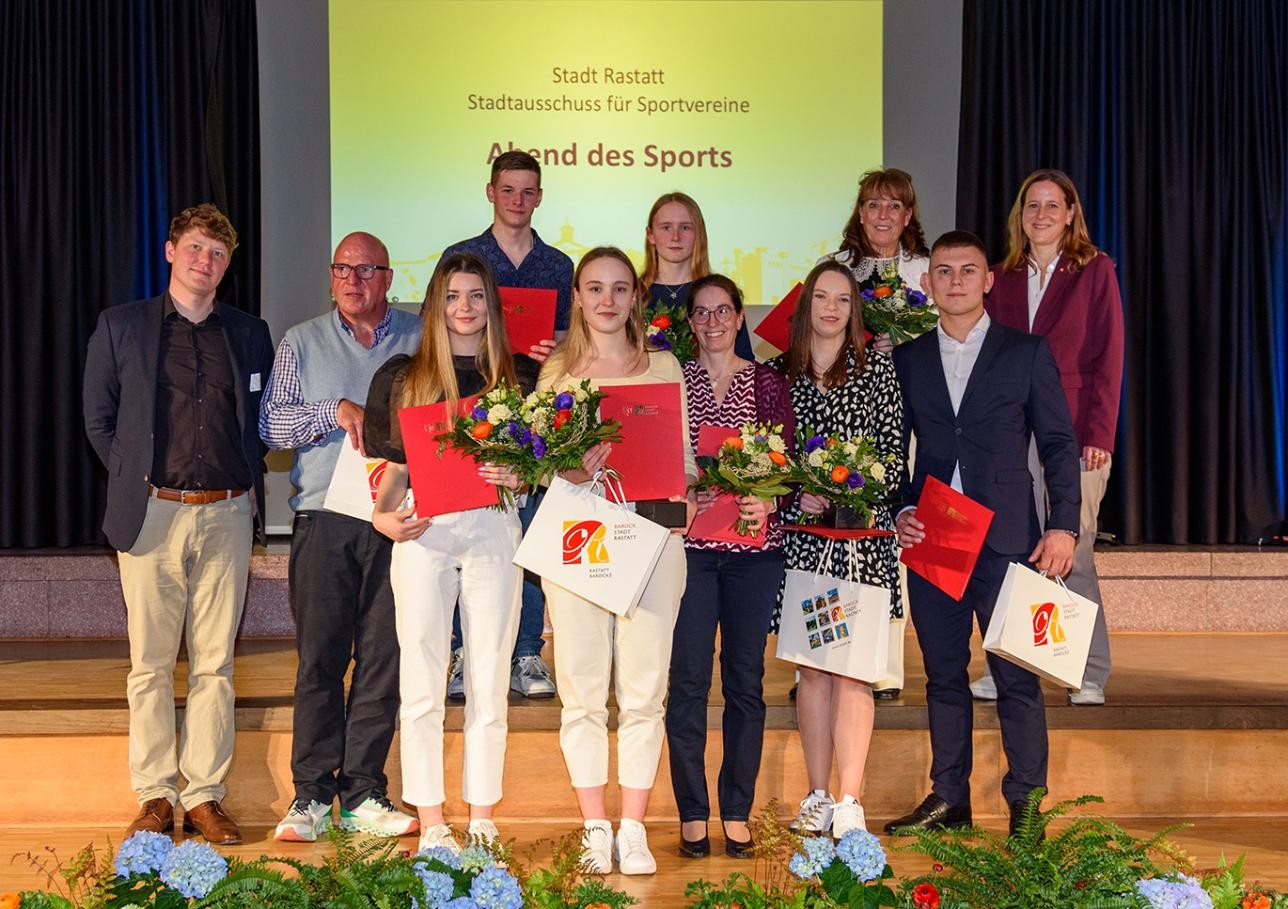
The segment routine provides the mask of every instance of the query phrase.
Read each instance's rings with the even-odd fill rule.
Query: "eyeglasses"
[[[379,271],[393,271],[389,266],[365,264],[352,265],[345,263],[333,263],[330,267],[332,274],[341,281],[347,279],[351,273],[356,271],[358,278],[364,281],[369,280]]]
[[[713,309],[699,308],[694,309],[691,316],[691,321],[697,324],[701,324],[706,323],[714,317],[718,322],[727,322],[733,317],[736,311],[732,306],[722,304]]]

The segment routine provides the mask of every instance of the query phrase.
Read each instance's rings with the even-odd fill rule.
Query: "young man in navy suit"
[[[926,664],[928,717],[932,749],[932,792],[915,810],[885,826],[888,834],[905,827],[964,826],[971,824],[972,704],[968,675],[972,614],[985,631],[1010,562],[1026,562],[1054,576],[1064,576],[1071,568],[1079,522],[1080,486],[1077,443],[1055,361],[1045,339],[992,323],[984,309],[984,297],[992,285],[985,248],[977,237],[965,231],[950,231],[935,242],[923,288],[940,309],[937,329],[895,349],[894,357],[905,407],[905,432],[918,435],[915,473],[903,486],[904,508],[895,520],[900,546],[910,549],[926,537],[915,506],[927,476],[933,476],[993,510],[995,515],[963,598],[959,603],[914,573],[907,575],[912,619]],[[1010,808],[1010,830],[1014,833],[1029,792],[1046,784],[1048,749],[1043,697],[1037,675],[990,654],[987,658],[999,691],[998,712],[1008,768],[1001,787]],[[1046,532],[1041,532],[1033,500],[1027,453],[1033,436],[1045,467],[1051,509]]]
[[[221,806],[234,743],[233,648],[247,586],[253,527],[262,534],[263,448],[256,432],[261,393],[274,359],[268,324],[214,299],[238,241],[229,220],[213,205],[203,204],[182,211],[171,223],[164,254],[171,267],[168,290],[159,296],[105,309],[88,344],[83,393],[86,433],[108,473],[107,506],[103,528],[118,557],[127,618],[131,665],[128,681],[130,773],[141,808],[125,835],[141,830],[167,833],[173,828],[175,803],[183,802],[185,830],[199,832],[212,844],[240,843],[239,827]],[[173,670],[186,623],[190,682],[179,749],[176,755]]]

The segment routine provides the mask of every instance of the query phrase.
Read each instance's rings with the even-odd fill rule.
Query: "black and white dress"
[[[849,438],[860,435],[872,438],[880,455],[893,455],[894,467],[889,470],[887,481],[895,493],[905,456],[903,444],[903,406],[892,358],[869,348],[864,367],[857,377],[853,375],[857,360],[854,350],[847,347],[846,358],[851,377],[839,388],[823,389],[802,375],[789,387],[797,424],[803,431]],[[835,543],[822,572],[832,576],[882,587],[891,590],[891,618],[903,618],[897,566],[898,549],[895,537],[874,537]],[[788,532],[784,544],[786,569],[817,571],[829,541],[812,533]],[[895,510],[887,505],[873,508],[874,527],[893,530]],[[783,509],[783,521],[788,524],[800,523],[803,516],[795,502]],[[785,354],[767,362],[769,366],[785,373]],[[857,557],[858,577],[851,574],[849,549],[853,545]],[[773,629],[779,625],[776,610]]]

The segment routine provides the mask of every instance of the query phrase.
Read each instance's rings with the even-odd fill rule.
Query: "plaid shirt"
[[[284,337],[277,349],[274,364],[263,394],[258,424],[259,434],[264,443],[274,449],[294,449],[313,443],[338,428],[337,411],[341,399],[304,402],[299,376],[298,361],[288,339]],[[392,318],[392,306],[373,331],[373,348],[389,334]],[[352,335],[350,326],[333,309],[333,314],[344,331]]]

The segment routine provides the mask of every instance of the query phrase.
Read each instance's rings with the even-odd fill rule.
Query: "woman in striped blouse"
[[[751,496],[738,499],[742,515],[756,528],[768,526],[764,545],[685,538],[688,578],[673,636],[666,721],[672,782],[682,824],[680,852],[695,859],[711,852],[707,831],[709,807],[704,761],[708,699],[717,626],[720,632],[723,698],[723,757],[717,789],[727,855],[749,857],[752,845],[747,825],[760,763],[765,713],[762,686],[766,639],[783,574],[782,532],[772,505]],[[696,280],[687,301],[687,311],[698,342],[699,356],[683,366],[691,444],[696,448],[701,425],[737,427],[750,422],[782,423],[787,440],[795,433],[787,381],[775,371],[738,356],[734,346],[744,323],[741,293],[731,279],[715,273]],[[709,508],[716,494],[699,492],[699,511]]]

